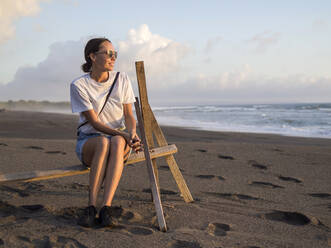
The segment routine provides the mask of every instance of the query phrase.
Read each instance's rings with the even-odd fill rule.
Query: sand
[[[168,229],[166,233],[158,231],[154,205],[151,201],[148,176],[145,163],[126,166],[113,203],[114,211],[120,225],[113,228],[102,228],[98,226],[87,228],[77,225],[77,220],[87,203],[88,191],[88,175],[73,176],[49,180],[26,183],[20,182],[0,184],[0,247],[193,247],[234,247],[238,248],[269,247],[324,247],[331,247],[331,139],[287,137],[276,135],[201,131],[171,127],[162,127],[169,144],[176,144],[179,150],[175,157],[195,201],[191,203],[185,203],[178,192],[177,186],[164,159],[158,159],[162,202]],[[0,115],[0,174],[54,168],[80,164],[75,154],[75,129],[78,116],[34,112],[2,111]]]

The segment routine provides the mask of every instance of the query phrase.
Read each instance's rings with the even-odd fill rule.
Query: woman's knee
[[[104,151],[108,151],[110,144],[109,139],[107,137],[101,136],[99,138],[98,136],[96,143],[96,147]]]
[[[126,143],[125,139],[121,136],[119,135],[114,136],[112,137],[110,143],[111,141],[111,148],[113,149],[117,149],[121,148],[124,149]]]
[[[90,139],[84,144],[83,149],[83,160],[85,164],[90,165],[95,154],[99,154],[97,155],[101,158],[107,156],[109,149],[110,143],[108,138],[101,136],[97,137],[95,137]]]

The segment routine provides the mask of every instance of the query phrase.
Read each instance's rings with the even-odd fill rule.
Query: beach
[[[191,203],[185,203],[164,159],[157,159],[163,209],[168,229],[165,233],[159,231],[153,202],[151,200],[150,187],[146,166],[144,162],[126,166],[113,202],[114,214],[118,220],[118,226],[111,228],[102,228],[98,226],[91,228],[85,228],[78,225],[77,220],[86,206],[88,197],[88,174],[33,182],[0,183],[0,247],[191,247],[256,248],[293,247],[322,248],[331,247],[331,139],[293,137],[270,134],[245,133],[204,131],[164,126],[162,129],[169,144],[176,144],[178,151],[175,158],[195,201]],[[75,137],[78,118],[76,115],[3,110],[0,114],[0,174],[58,168],[80,164],[75,152]],[[102,193],[98,202],[102,202]]]

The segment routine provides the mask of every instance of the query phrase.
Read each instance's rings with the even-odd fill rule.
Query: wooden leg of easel
[[[148,101],[145,73],[144,69],[144,65],[142,61],[135,63],[136,67],[136,71],[138,84],[139,88],[139,93],[141,104],[140,103],[141,110],[141,114],[144,124],[144,128],[146,136],[146,138],[148,142],[150,147],[148,148],[155,148],[152,130],[152,121],[150,107]],[[157,166],[156,162],[154,159],[152,160],[153,164],[154,172],[157,180],[157,184],[159,188],[159,185],[158,169]]]
[[[185,202],[189,203],[194,201],[192,196],[181,173],[175,160],[173,155],[168,155],[170,156],[166,156],[166,162],[167,162],[171,172],[177,184],[182,196],[183,197]]]
[[[183,198],[185,202],[192,202],[194,201],[192,196],[186,184],[185,180],[180,171],[175,159],[173,155],[166,157],[166,161],[175,180]],[[150,123],[152,132],[154,134],[159,146],[164,146],[168,145],[168,144],[162,131],[156,120],[156,119],[149,105],[145,109],[145,113],[148,113]]]
[[[151,161],[153,168],[153,170],[155,177],[156,184],[159,191],[160,193],[160,186],[159,182],[158,169],[156,161],[156,159],[152,159]],[[151,191],[151,201],[153,201],[153,194]]]
[[[156,161],[156,159],[152,159],[152,163],[156,179],[157,185],[160,191],[159,176],[158,169]]]
[[[186,184],[185,180],[180,171],[175,159],[173,155],[171,155],[166,157],[166,161],[175,180],[183,198],[184,198],[185,202],[192,202],[194,201],[192,196]],[[150,110],[152,122],[152,129],[157,141],[159,145],[160,146],[164,146],[168,145],[168,144],[160,127],[159,126],[151,109]]]
[[[148,142],[151,142],[150,145],[154,146],[153,132],[155,136],[159,146],[167,146],[168,144],[164,136],[162,131],[157,122],[149,104],[148,100],[145,74],[143,61],[139,61],[135,63],[136,67],[136,71],[140,97],[141,103],[141,109],[143,120],[145,124],[145,129]],[[173,156],[166,158],[170,169],[174,177],[180,191],[183,197],[186,202],[192,202],[193,199],[184,179]],[[154,170],[157,171],[156,165]]]
[[[158,188],[156,179],[149,150],[148,144],[145,133],[141,114],[139,105],[138,98],[136,98],[135,106],[141,134],[141,136],[144,146],[144,151],[147,167],[152,192],[153,196],[153,199],[156,210],[157,217],[159,225],[161,231],[167,231],[167,229],[165,220],[162,206],[161,201],[160,193]]]

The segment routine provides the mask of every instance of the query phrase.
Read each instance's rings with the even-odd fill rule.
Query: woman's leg
[[[103,136],[100,136],[91,138],[84,144],[83,149],[83,162],[90,166],[89,185],[89,199],[88,206],[96,206],[98,193],[101,187],[105,173],[106,166],[109,153],[109,143],[110,143],[108,138]]]
[[[121,177],[123,169],[123,155],[129,150],[129,146],[126,146],[126,141],[122,136],[115,136],[111,138],[110,145],[110,152],[107,166],[105,174],[104,185],[104,195],[103,206],[111,206],[113,198]]]

